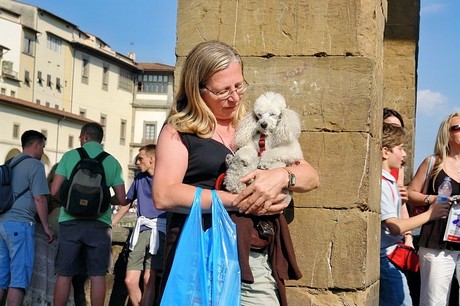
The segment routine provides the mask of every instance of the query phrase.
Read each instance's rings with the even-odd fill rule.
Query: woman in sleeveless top
[[[168,119],[160,134],[157,145],[156,171],[153,186],[154,201],[157,208],[169,212],[164,271],[159,293],[161,297],[174,257],[177,243],[196,191],[196,187],[203,187],[201,199],[203,211],[204,227],[210,227],[211,191],[214,187],[218,176],[226,171],[225,157],[234,151],[233,141],[237,124],[245,115],[243,100],[244,93],[248,86],[243,75],[243,64],[240,56],[235,49],[221,42],[209,41],[198,44],[188,55],[183,66],[177,95]],[[284,202],[285,195],[280,191],[289,185],[289,173],[284,167],[270,170],[257,170],[249,173],[249,179],[255,180],[238,195],[218,189],[218,194],[227,210],[240,211],[242,216],[237,224],[238,239],[238,248],[242,273],[242,305],[286,305],[286,298],[284,290],[284,279],[300,278],[300,272],[295,262],[295,258],[275,257],[283,259],[280,264],[274,263],[275,258],[266,251],[255,254],[249,250],[242,249],[241,241],[251,241],[243,234],[255,215],[270,215],[281,228],[288,229],[282,212],[289,204]],[[318,187],[319,179],[316,171],[306,160],[301,160],[298,164],[288,168],[296,177],[296,184],[289,189],[295,192],[306,192]],[[266,265],[264,275],[259,277],[253,273],[254,263],[253,258],[258,264],[265,260]],[[284,232],[283,241],[290,241],[289,235]],[[248,281],[244,276],[254,276],[253,282]],[[245,258],[240,257],[246,250],[249,255]],[[292,244],[287,250],[293,255]]]
[[[427,223],[422,227],[419,244],[421,283],[420,305],[447,305],[452,279],[455,271],[458,281],[460,274],[460,252],[460,243],[447,242],[443,240],[448,219],[439,219]],[[431,156],[427,157],[419,167],[408,188],[411,206],[435,205],[438,188],[446,176],[451,177],[452,191],[451,204],[455,202],[456,197],[460,192],[460,113],[452,113],[443,120],[439,128],[434,149],[434,165],[429,176],[427,194],[422,193],[428,166]]]

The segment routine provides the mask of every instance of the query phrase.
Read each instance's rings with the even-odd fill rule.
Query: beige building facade
[[[113,50],[100,38],[81,30],[74,24],[38,7],[10,0],[0,0],[0,32],[12,35],[0,35],[0,59],[2,67],[2,74],[0,80],[0,99],[11,109],[0,114],[5,117],[8,112],[16,114],[4,125],[7,132],[0,139],[0,162],[4,161],[20,148],[20,140],[13,138],[13,129],[19,136],[26,130],[32,128],[43,131],[47,136],[49,141],[44,153],[49,157],[44,163],[48,169],[68,150],[79,146],[79,134],[81,126],[86,122],[93,121],[100,123],[105,131],[104,146],[107,151],[116,157],[122,166],[128,187],[134,174],[134,163],[138,148],[145,143],[156,143],[158,128],[162,126],[172,102],[174,67],[160,64],[136,63],[134,54],[124,55]],[[29,112],[25,109],[13,109],[16,105],[7,98],[13,98],[28,102],[30,108],[44,110],[40,116],[34,116],[35,111]],[[141,76],[149,74],[156,85],[159,79],[164,87],[153,87],[143,91]],[[46,118],[47,110],[52,110],[60,114],[60,118]],[[150,124],[154,124],[155,131],[151,133]],[[64,124],[71,117],[73,124]],[[10,147],[10,143],[14,143],[17,148]],[[144,82],[149,83],[148,77]]]

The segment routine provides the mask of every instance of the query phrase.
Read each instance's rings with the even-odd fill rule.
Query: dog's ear
[[[296,139],[300,136],[301,129],[301,125],[300,121],[299,116],[295,111],[288,109],[283,109],[281,113],[279,121],[273,134],[278,141],[283,142],[289,142]]]
[[[252,111],[251,113],[245,116],[240,122],[237,127],[235,139],[235,144],[237,148],[240,148],[246,146],[251,140],[252,142],[252,138],[257,132],[257,122],[255,114]]]

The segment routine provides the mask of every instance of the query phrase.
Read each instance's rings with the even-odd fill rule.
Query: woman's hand
[[[281,205],[270,211],[274,213],[281,211],[285,208],[283,202],[286,197],[286,195],[280,191],[287,186],[288,178],[286,170],[282,168],[277,168],[270,170],[254,170],[240,180],[246,182],[253,180],[251,184],[244,189],[235,199],[233,202],[233,206],[237,207],[241,213],[245,213],[264,214],[268,212],[270,207],[274,204]],[[290,203],[286,203],[287,206]]]

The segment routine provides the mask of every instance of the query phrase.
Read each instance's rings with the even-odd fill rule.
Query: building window
[[[155,75],[143,74],[145,75],[140,75],[138,78],[138,91],[142,92],[153,93],[167,93],[168,91],[168,86],[169,76],[167,75]]]
[[[58,38],[52,35],[48,34],[47,39],[47,48],[55,52],[60,53],[61,51],[61,46],[62,42],[61,39]]]
[[[30,72],[27,70],[25,70],[24,75],[24,83],[28,85],[29,87],[30,85]]]
[[[46,129],[41,129],[41,133],[46,137],[48,137],[48,134]]]
[[[43,72],[39,71],[37,73],[37,82],[41,85],[42,85],[44,80],[43,81],[42,73]]]
[[[40,105],[41,103],[40,99],[36,99],[36,104]]]
[[[102,84],[102,89],[104,90],[108,90],[109,72],[109,66],[105,64],[103,66]]]
[[[48,107],[50,107],[50,102],[45,102],[45,106]]]
[[[24,38],[23,54],[24,53],[32,56],[34,55],[34,51],[35,39],[33,36],[29,35],[25,35]]]
[[[1,88],[0,94],[2,95],[6,95],[6,88]]]
[[[106,123],[107,119],[107,115],[105,114],[101,114],[100,117],[100,125],[104,127],[106,126],[107,122]]]
[[[89,72],[89,58],[87,57],[83,57],[82,62],[82,82],[86,84],[88,84]]]
[[[156,132],[156,123],[154,122],[144,122],[144,135],[143,139],[144,143],[153,143],[155,142]]]
[[[56,88],[59,92],[61,90],[62,86],[60,79],[60,78],[57,77],[56,80]]]
[[[74,136],[70,135],[69,134],[68,143],[68,148],[73,148],[74,146]]]
[[[12,90],[10,92],[10,96],[13,97],[17,96],[16,95],[16,92]]]
[[[52,84],[53,86],[51,79],[51,75],[48,74],[47,77],[47,84],[46,82],[47,86],[50,86],[48,87],[52,88]]]
[[[85,117],[86,117],[86,109],[84,109],[80,108],[79,113],[80,116]]]
[[[126,139],[126,135],[127,121],[122,119],[121,121],[120,128],[120,144],[123,145],[125,144]]]
[[[18,139],[19,137],[20,131],[20,127],[19,123],[14,123],[13,126],[13,137],[14,139]]]
[[[131,72],[128,71],[120,68],[119,78],[119,82],[118,86],[119,88],[130,92],[132,91],[133,83],[132,76]]]

